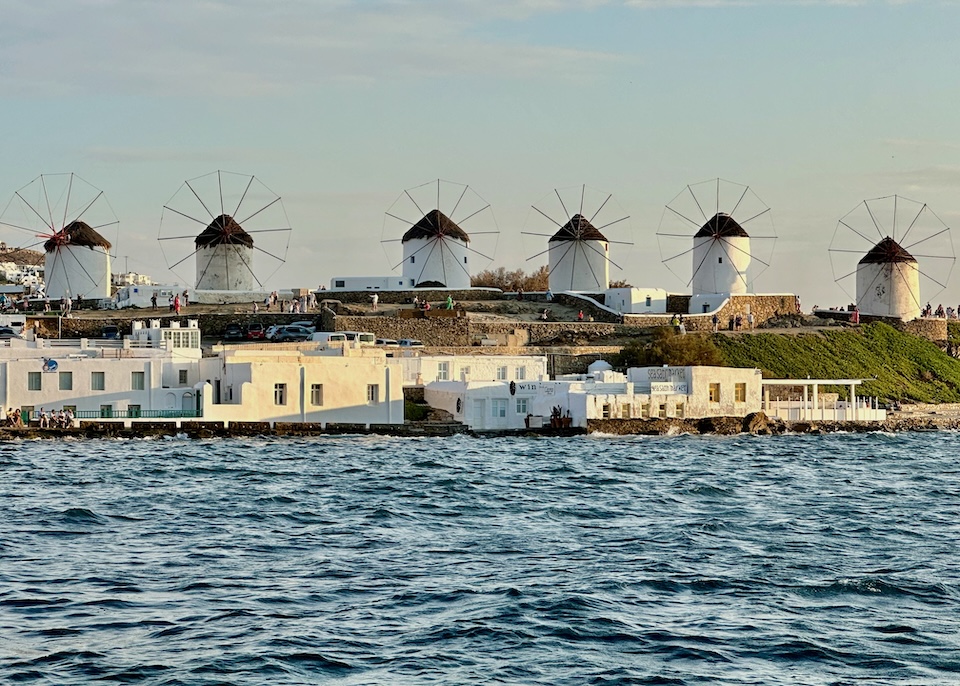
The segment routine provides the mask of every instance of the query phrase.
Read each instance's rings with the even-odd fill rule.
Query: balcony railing
[[[174,409],[158,410],[115,410],[79,410],[74,413],[75,419],[194,419],[203,417],[202,410],[178,410]]]

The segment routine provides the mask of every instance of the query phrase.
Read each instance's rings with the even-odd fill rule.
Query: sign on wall
[[[687,382],[651,382],[650,387],[650,393],[657,395],[671,395],[680,394],[685,395],[689,394]]]

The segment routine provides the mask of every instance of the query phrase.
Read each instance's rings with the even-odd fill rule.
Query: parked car
[[[266,330],[264,336],[265,340],[273,340],[274,336],[282,327],[281,325],[270,325]]]
[[[263,340],[265,337],[265,329],[261,323],[248,323],[246,329],[246,338],[249,340]]]
[[[400,339],[398,342],[399,347],[404,348],[423,348],[424,344],[420,340],[416,339]]]
[[[229,324],[224,328],[223,341],[236,340],[245,340],[245,333],[242,327],[238,324]]]
[[[393,339],[378,338],[375,342],[375,345],[383,347],[390,347],[395,348],[400,346],[397,340]]]
[[[369,332],[343,331],[347,341],[352,342],[358,342],[362,345],[374,345],[376,341],[376,337],[375,334]]]
[[[101,337],[105,339],[115,340],[119,340],[121,336],[119,327],[115,325],[104,325],[101,330]]]
[[[312,332],[304,327],[296,325],[289,325],[281,328],[275,335],[273,339],[274,342],[280,342],[303,341],[307,340],[310,336]]]
[[[338,343],[342,344],[346,342],[346,338],[344,334],[339,332],[315,332],[310,335],[309,340],[320,342],[325,344],[332,343]]]
[[[316,330],[316,324],[312,321],[305,320],[291,323],[290,326],[299,326],[309,330],[310,333],[314,333]]]
[[[8,327],[0,327],[0,340],[3,340],[16,338],[18,339],[23,337],[19,333],[12,328]]]

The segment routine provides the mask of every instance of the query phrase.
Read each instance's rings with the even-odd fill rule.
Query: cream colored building
[[[401,366],[378,349],[348,347],[325,349],[303,344],[290,349],[272,348],[268,346],[217,347],[214,356],[203,358],[200,363],[202,409],[204,421],[244,422],[310,422],[314,423],[399,424],[404,423]]]

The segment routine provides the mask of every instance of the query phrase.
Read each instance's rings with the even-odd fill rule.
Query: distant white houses
[[[0,406],[18,408],[25,416],[34,417],[42,410],[70,409],[78,420],[93,419],[113,421],[198,419],[229,422],[403,423],[403,399],[400,366],[378,349],[308,347],[302,350],[251,346],[219,347],[212,356],[201,357],[201,333],[195,321],[161,328],[160,321],[134,322],[131,334],[120,340],[85,339],[66,341],[33,338],[4,340],[0,345]]]
[[[424,394],[428,404],[449,411],[458,420],[477,430],[516,429],[548,423],[551,415],[570,416],[570,426],[586,427],[588,419],[697,418],[715,416],[744,416],[761,408],[760,373],[754,369],[707,367],[657,367],[629,369],[627,375],[601,368],[591,374],[566,376],[552,381],[545,378],[518,380],[424,380]]]

